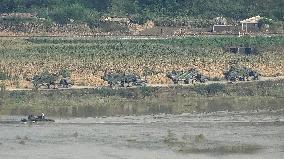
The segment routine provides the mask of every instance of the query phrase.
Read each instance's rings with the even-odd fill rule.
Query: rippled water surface
[[[208,159],[222,158],[226,159],[239,158],[253,158],[257,159],[266,158],[281,159],[284,155],[284,116],[283,112],[234,113],[219,112],[220,113],[202,114],[161,115],[91,118],[61,119],[56,119],[56,123],[41,123],[25,124],[18,122],[22,117],[13,117],[1,116],[0,121],[0,158],[7,159],[39,158],[42,159],[76,159],[80,158],[89,159],[175,159],[195,158]]]

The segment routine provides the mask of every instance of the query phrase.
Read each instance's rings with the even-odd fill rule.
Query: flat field
[[[160,38],[141,38],[121,37],[117,38],[105,37],[0,37],[0,71],[5,72],[9,75],[10,79],[3,82],[9,87],[27,88],[32,86],[26,79],[45,70],[55,73],[62,69],[66,69],[71,71],[71,78],[76,85],[95,86],[107,85],[101,78],[105,71],[118,71],[137,74],[141,76],[147,74],[147,79],[150,84],[168,84],[172,82],[165,77],[166,73],[173,70],[186,70],[190,68],[196,68],[205,75],[211,78],[223,79],[223,73],[232,65],[245,66],[257,70],[264,76],[275,76],[284,75],[284,36],[263,37],[251,37],[215,36],[199,36],[194,37]],[[224,50],[230,46],[250,46],[256,48],[257,53],[249,56],[245,55],[229,53]]]

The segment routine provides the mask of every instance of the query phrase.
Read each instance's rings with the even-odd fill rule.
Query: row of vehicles
[[[143,86],[147,85],[147,81],[139,76],[135,74],[131,74],[112,72],[106,72],[101,78],[108,83],[108,86],[113,87],[126,87],[139,86]],[[59,78],[57,74],[42,73],[34,76],[31,80],[35,88],[39,88],[44,87],[49,89],[52,88],[69,88],[75,84],[67,77],[63,78]],[[186,84],[201,83],[205,83],[211,79],[205,76],[196,69],[193,68],[186,71],[175,71],[167,72],[166,77],[170,78],[174,84]],[[244,67],[240,68],[236,67],[230,67],[230,69],[224,73],[224,78],[228,81],[233,81],[231,82],[239,81],[243,81],[258,80],[260,76],[258,72],[249,68]]]
[[[112,87],[120,86],[121,87],[142,86],[146,85],[147,81],[140,78],[140,76],[134,74],[130,74],[120,73],[108,72],[110,73],[105,73],[105,75],[101,78],[106,81],[107,81],[109,86]],[[186,84],[201,83],[205,83],[211,79],[205,76],[196,69],[193,68],[186,71],[174,71],[176,70],[167,73],[166,76],[167,77],[172,80],[173,84]],[[249,68],[244,67],[240,68],[236,67],[230,67],[230,69],[224,73],[224,78],[228,81],[234,82],[239,81],[243,81],[258,80],[260,76],[260,74],[256,71]]]

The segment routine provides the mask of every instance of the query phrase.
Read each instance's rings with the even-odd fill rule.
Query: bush
[[[74,4],[73,4],[62,7],[58,7],[53,10],[50,14],[49,16],[55,21],[60,24],[66,24],[70,23],[73,19],[75,22],[85,22],[89,24],[91,26],[97,25],[97,24],[99,17],[99,13],[86,8],[80,4],[78,3]]]
[[[67,78],[71,76],[71,71],[67,69],[62,69],[58,72],[58,76],[62,76],[63,78]]]
[[[105,97],[114,96],[116,94],[116,90],[113,90],[109,88],[99,88],[94,91],[101,96]]]
[[[103,32],[127,32],[129,31],[128,27],[124,24],[122,24],[118,22],[100,22],[98,26],[101,30]]]
[[[4,94],[5,94],[6,88],[5,84],[1,83],[0,84],[0,99],[3,98]]]
[[[216,95],[218,93],[223,92],[225,91],[225,87],[224,84],[214,83],[215,84],[204,85],[200,85],[195,88],[195,90],[198,94],[205,95]]]
[[[9,98],[13,99],[15,101],[24,101],[26,98],[28,94],[27,92],[23,91],[14,91],[10,93],[9,94]]]
[[[43,81],[44,82],[49,83],[50,82],[54,82],[56,80],[56,76],[52,74],[48,71],[47,70],[43,72],[40,74],[40,76]]]
[[[48,87],[48,89],[51,84],[55,84],[54,83],[57,79],[58,77],[54,74],[52,74],[48,71],[46,70],[44,71],[38,75],[35,75],[32,80],[32,82],[36,89],[37,88],[41,85],[46,84],[47,84]]]
[[[148,18],[140,14],[136,14],[131,17],[131,21],[132,23],[141,24],[145,24],[147,22]]]
[[[0,70],[0,80],[5,80],[10,79],[10,77],[8,73],[4,71]]]
[[[154,92],[154,88],[145,86],[142,87],[141,88],[140,86],[139,91],[143,97],[145,97],[153,95]]]
[[[260,19],[258,24],[259,28],[261,28],[265,25],[272,25],[273,24],[273,20],[271,19],[265,18],[261,18],[263,19]]]
[[[120,90],[118,93],[119,96],[123,98],[125,98],[132,99],[136,97],[136,96],[135,92],[131,92],[130,90]]]

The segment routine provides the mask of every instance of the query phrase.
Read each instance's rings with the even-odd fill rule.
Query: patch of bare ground
[[[208,140],[203,134],[195,135],[184,135],[181,139],[177,138],[173,132],[169,131],[167,135],[164,139],[164,143],[171,149],[176,152],[181,153],[185,153],[202,154],[206,153],[221,154],[235,154],[233,153],[242,154],[253,154],[264,148],[261,146],[256,144],[246,143],[224,143],[217,141]]]

